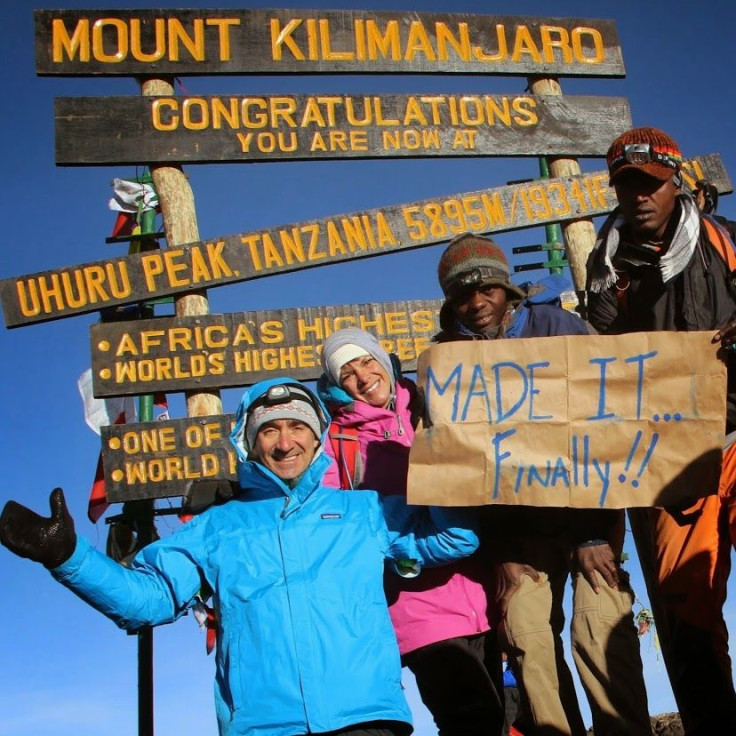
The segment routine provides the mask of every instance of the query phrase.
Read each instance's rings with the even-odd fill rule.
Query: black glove
[[[50,518],[40,516],[26,507],[12,500],[7,502],[0,517],[0,543],[19,556],[41,563],[50,570],[57,567],[70,558],[76,546],[76,536],[73,520],[67,508],[62,488],[56,488],[51,492],[49,501],[51,512]]]
[[[182,512],[197,515],[213,505],[220,505],[227,502],[239,492],[239,483],[225,479],[208,479],[190,481],[183,498],[182,507]]]

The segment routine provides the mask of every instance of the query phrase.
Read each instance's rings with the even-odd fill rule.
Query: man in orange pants
[[[634,128],[613,141],[607,155],[610,179],[620,205],[603,225],[588,263],[588,319],[601,334],[619,334],[628,332],[713,330],[713,344],[719,343],[728,365],[727,431],[736,430],[736,281],[732,267],[716,248],[721,232],[712,230],[683,186],[680,151],[675,141],[662,131],[652,128]],[[687,508],[630,510],[630,518],[672,688],[687,735],[736,733],[736,697],[728,648],[728,635],[723,613],[732,542],[736,536],[736,448],[730,443],[724,452],[720,489],[694,488],[693,498],[711,492]]]
[[[688,734],[707,733],[699,720],[692,721],[690,714],[702,711],[704,702],[716,704],[710,724],[718,725],[718,733],[730,733],[725,724],[734,722],[734,709],[736,702],[728,643],[728,632],[723,613],[731,564],[731,547],[736,548],[736,432],[728,436],[729,443],[724,451],[722,471],[718,494],[705,496],[685,510],[643,509],[630,510],[630,516],[646,579],[657,581],[657,589],[650,591],[650,598],[668,672]],[[697,669],[697,678],[691,675]]]

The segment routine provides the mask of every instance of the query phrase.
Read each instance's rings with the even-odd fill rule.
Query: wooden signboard
[[[322,343],[332,332],[345,327],[359,327],[377,335],[386,351],[397,355],[405,371],[414,371],[418,355],[429,347],[432,336],[438,332],[441,300],[425,300],[259,311],[177,318],[167,317],[145,320],[103,323],[92,326],[90,332],[94,394],[100,397],[244,386],[281,375],[288,375],[299,380],[314,380],[322,373],[320,358]]]
[[[581,157],[605,155],[611,140],[632,126],[628,100],[617,97],[452,94],[392,95],[314,95],[171,97],[62,97],[55,100],[56,158],[57,165],[83,165],[157,163],[263,162],[284,160],[359,159],[374,158],[561,155]]]
[[[236,454],[229,440],[229,434],[234,422],[234,415],[226,414],[133,424],[121,424],[102,427],[102,455],[105,478],[106,498],[108,502],[120,502],[182,495],[190,481],[211,478],[236,478]]]
[[[194,75],[285,73],[321,74],[348,73],[439,73],[622,77],[625,73],[615,22],[607,20],[516,17],[489,15],[443,14],[392,11],[256,9],[238,10],[163,9],[129,10],[35,10],[36,68],[40,75]]]
[[[104,260],[0,281],[0,298],[7,327],[22,326],[202,288],[206,288],[355,259],[431,245],[448,240],[461,232],[495,233],[609,213],[616,206],[615,194],[609,188],[606,170],[574,177],[544,180],[436,198],[213,239],[179,247]],[[684,171],[689,184],[702,177],[712,181],[723,195],[733,188],[718,153],[685,162]]]

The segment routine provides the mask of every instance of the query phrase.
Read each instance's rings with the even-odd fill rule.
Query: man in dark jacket
[[[714,330],[713,342],[732,349],[736,342],[736,302],[730,270],[711,242],[696,204],[682,186],[681,153],[675,141],[662,130],[638,127],[623,134],[612,143],[607,155],[610,180],[620,204],[603,225],[588,264],[588,319],[603,334],[668,330],[675,331]],[[730,562],[729,528],[736,531],[736,510],[732,496],[736,453],[732,444],[725,452],[721,488],[694,489],[693,499],[710,489],[711,494],[679,509],[637,509],[629,512],[668,672],[685,730],[691,736],[709,733],[736,733],[736,702],[728,646],[728,634],[722,611]],[[725,350],[728,367],[727,432],[736,429],[735,353]]]
[[[637,634],[632,619],[633,594],[619,563],[623,539],[623,513],[616,511],[490,506],[487,510],[482,548],[495,562],[495,600],[502,618],[501,645],[516,661],[521,686],[536,733],[542,736],[581,736],[586,734],[569,668],[565,661],[561,632],[564,625],[563,600],[565,582],[572,573],[574,594],[571,628],[574,660],[589,699],[595,732],[612,736],[645,736],[651,733]],[[589,334],[589,327],[580,317],[561,308],[559,294],[537,289],[524,290],[511,283],[508,262],[501,248],[489,239],[466,234],[453,240],[440,258],[437,276],[446,298],[440,313],[441,332],[434,338],[439,342]]]

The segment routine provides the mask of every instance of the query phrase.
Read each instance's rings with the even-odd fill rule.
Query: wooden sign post
[[[574,177],[545,180],[464,193],[231,235],[138,255],[108,259],[0,281],[0,301],[7,327],[23,326],[159,297],[368,257],[378,256],[444,242],[463,232],[491,234],[610,213],[616,205],[615,193],[608,187],[608,171],[598,171]],[[692,186],[701,177],[713,182],[721,193],[732,192],[732,184],[717,153],[684,162],[685,180]]]
[[[238,10],[167,9],[163,10],[35,10],[36,68],[39,75],[149,75],[154,67],[159,75],[286,74],[382,73],[532,75],[620,77],[625,75],[617,31],[612,21],[593,19],[534,18],[490,15],[383,12],[353,10],[256,9]]]
[[[568,261],[573,278],[574,287],[579,296],[584,292],[586,281],[586,268],[587,258],[595,243],[595,230],[591,217],[586,217],[564,224],[563,231]],[[556,156],[549,161],[550,174],[555,177],[563,177],[579,175],[581,171],[580,167],[576,159],[560,156]],[[536,94],[562,96],[562,89],[555,78],[537,78],[530,80],[529,90]],[[615,136],[605,140],[607,147]]]
[[[441,300],[374,303],[264,311],[103,323],[92,326],[90,332],[94,392],[97,397],[133,395],[143,392],[171,392],[244,386],[284,374],[300,380],[316,380],[322,372],[320,358],[322,343],[333,332],[344,327],[358,327],[374,334],[387,352],[397,354],[404,371],[414,371],[419,354],[430,346],[432,336],[438,332]]]
[[[55,105],[56,135],[56,162],[60,165],[131,164],[141,160],[158,163],[172,161],[189,163],[289,161],[360,158],[570,155],[602,156],[613,138],[631,126],[631,115],[626,98],[606,97],[452,94],[424,95],[312,95],[181,97],[170,96],[146,98],[109,97],[57,98]],[[112,128],[118,132],[112,139],[107,132]]]

